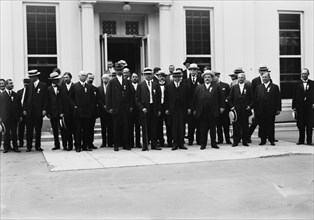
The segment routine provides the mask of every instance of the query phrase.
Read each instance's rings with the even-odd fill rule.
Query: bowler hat
[[[243,69],[241,68],[243,67],[239,67],[234,70],[234,74],[244,73]]]
[[[214,72],[213,72],[210,70],[206,70],[202,73],[201,77],[202,76],[204,79],[205,75],[211,75],[213,78],[215,76]]]
[[[6,131],[6,130],[5,126],[3,122],[1,122],[0,125],[0,133],[2,133],[4,135]]]
[[[237,113],[235,109],[231,110],[230,110],[229,114],[229,118],[231,123],[234,122],[238,121],[237,120]]]
[[[37,69],[33,69],[33,70],[28,71],[28,77],[32,77],[35,76],[40,75],[40,73]]]
[[[258,71],[263,72],[271,72],[267,66],[265,65],[261,65],[258,70]]]
[[[51,80],[63,78],[62,77],[58,72],[52,72],[49,76],[49,78],[47,79]]]
[[[190,70],[191,69],[199,69],[198,65],[196,63],[192,63],[192,65],[191,63],[188,69]]]
[[[144,75],[148,75],[153,73],[152,69],[148,67],[146,67],[145,69],[144,67],[143,73]]]

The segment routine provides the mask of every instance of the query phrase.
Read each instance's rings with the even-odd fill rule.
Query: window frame
[[[296,11],[290,10],[278,10],[278,31],[278,35],[279,59],[279,81],[280,87],[282,82],[281,79],[281,74],[282,74],[280,70],[281,66],[280,67],[281,59],[282,58],[298,58],[301,60],[300,63],[301,68],[304,66],[305,59],[304,58],[304,11],[294,10]],[[282,14],[296,14],[300,15],[300,54],[298,55],[281,55],[280,52],[280,15]],[[292,97],[290,98],[282,98],[287,100],[292,99]],[[301,73],[301,69],[300,70]]]
[[[214,53],[215,49],[214,42],[214,11],[212,7],[184,7],[183,20],[182,18],[183,22],[184,37],[183,46],[184,50],[185,58],[209,58],[211,67],[213,70],[215,67],[215,58]],[[186,25],[186,11],[189,11],[187,10],[198,11],[209,11],[209,15],[210,23],[209,21],[210,28],[209,26],[210,36],[210,54],[187,54],[187,43],[186,30],[187,32]]]
[[[59,19],[59,5],[60,4],[51,2],[52,3],[24,3],[23,6],[23,12],[24,40],[24,61],[25,67],[24,65],[25,73],[29,72],[28,71],[29,62],[28,64],[28,58],[37,58],[44,57],[53,58],[57,58],[57,67],[61,66],[60,53],[60,46],[59,27],[60,22]],[[47,6],[51,7],[51,6],[55,7],[56,27],[56,54],[28,54],[28,47],[27,28],[27,6]]]

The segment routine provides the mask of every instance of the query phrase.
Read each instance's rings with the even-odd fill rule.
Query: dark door
[[[140,57],[140,53],[141,39],[139,38],[110,38],[109,36],[108,41],[108,60],[113,60],[111,61],[116,62],[120,60],[125,60],[127,63],[131,73],[136,72],[134,73],[140,74],[141,72]]]

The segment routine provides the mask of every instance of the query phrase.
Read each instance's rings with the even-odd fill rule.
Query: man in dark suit
[[[5,85],[5,80],[4,79],[0,79],[0,94],[5,91],[5,86],[4,83]],[[1,148],[2,140],[2,134],[0,131],[0,146]]]
[[[190,71],[189,69],[190,65],[192,62],[191,60],[187,58],[183,63],[183,64],[185,67],[186,68],[182,71],[183,75],[183,78],[184,80],[190,78]]]
[[[118,62],[115,65],[116,77],[112,78],[109,82],[107,86],[106,104],[109,111],[112,115],[113,123],[114,147],[114,150],[117,151],[119,150],[119,146],[122,146],[124,150],[129,150],[132,148],[128,144],[128,114],[131,110],[130,101],[131,96],[130,95],[130,90],[129,83],[124,79],[122,75],[122,71],[124,67],[124,65]]]
[[[139,114],[139,110],[136,105],[135,100],[136,93],[138,86],[138,75],[135,73],[133,73],[131,77],[131,99],[133,103],[132,106],[134,106],[132,111],[130,114],[130,122],[129,120],[130,127],[130,131],[129,135],[130,141],[130,146],[134,147],[134,127],[135,129],[135,146],[138,148],[142,148],[140,141],[140,135],[141,135],[140,131]]]
[[[230,92],[230,87],[228,84],[221,81],[220,80],[220,73],[215,71],[214,73],[215,73],[214,81],[219,84],[222,89],[225,99],[225,108],[224,112],[220,114],[218,119],[217,122],[217,132],[218,140],[217,144],[219,144],[223,143],[223,132],[224,134],[226,143],[229,144],[231,144],[230,137],[230,121],[228,113],[229,113],[230,109],[227,98],[229,96]]]
[[[256,88],[256,87],[261,84],[262,84],[262,75],[263,73],[268,71],[268,69],[266,65],[261,65],[258,70],[260,75],[261,76],[255,77],[252,81],[251,86],[253,94],[254,96]],[[249,141],[247,142],[251,143],[251,136],[256,128],[258,124],[257,120],[254,113],[254,117],[252,118],[252,122],[249,128]]]
[[[10,78],[5,81],[5,91],[0,94],[0,122],[4,123],[6,129],[6,133],[4,135],[4,149],[3,153],[7,153],[10,148],[11,150],[10,143],[12,139],[13,151],[16,152],[21,152],[18,148],[17,141],[17,124],[20,118],[22,110],[20,100],[17,95],[13,90],[12,92],[13,86],[14,88],[13,82]]]
[[[98,89],[93,84],[94,78],[94,74],[92,73],[88,73],[86,82],[91,86],[93,92],[92,107],[91,112],[92,110],[92,114],[89,120],[89,124],[88,135],[89,136],[88,141],[88,148],[93,149],[97,149],[97,147],[95,147],[93,143],[94,141],[94,131],[96,120],[96,119],[98,116]]]
[[[261,141],[259,145],[266,145],[266,138],[270,141],[271,145],[275,145],[275,141],[274,137],[275,133],[274,126],[275,120],[275,116],[280,114],[281,108],[281,100],[279,88],[276,84],[273,84],[270,80],[270,74],[268,69],[267,72],[262,74],[262,79],[263,83],[257,86],[255,91],[254,98],[253,106],[256,116],[256,118],[260,127],[260,135]]]
[[[73,85],[70,96],[71,98],[71,103],[73,110],[73,116],[75,123],[75,136],[74,134],[75,144],[74,142],[76,152],[80,152],[81,150],[90,151],[92,149],[88,148],[89,140],[90,119],[93,114],[93,108],[92,108],[94,96],[94,92],[91,85],[86,82],[87,77],[87,73],[84,71],[80,71],[78,75],[79,77],[79,81]]]
[[[193,113],[200,122],[201,144],[200,150],[205,150],[207,143],[208,130],[210,129],[211,144],[212,148],[220,149],[216,142],[216,125],[215,123],[220,114],[223,113],[225,106],[225,100],[222,89],[218,84],[213,82],[214,73],[210,70],[205,70],[202,76],[204,79],[204,84],[198,85],[195,91],[193,102]]]
[[[52,72],[50,75],[49,80],[51,80],[51,86],[48,87],[47,96],[47,115],[50,120],[53,133],[54,141],[54,147],[51,149],[54,150],[60,149],[59,132],[61,129],[60,123],[59,122],[61,118],[62,120],[63,114],[61,87],[59,84],[59,80],[61,79],[61,75],[60,75],[56,72]],[[63,145],[63,150],[67,150],[65,145],[64,147]],[[63,136],[64,134],[62,131],[61,135]]]
[[[198,77],[197,73],[199,69],[198,65],[195,63],[193,63],[189,65],[188,70],[190,72],[190,76],[186,81],[187,84],[189,88],[189,97],[191,101],[193,98],[196,87],[200,84],[201,81],[199,75]],[[193,145],[195,130],[196,132],[196,140],[197,144],[200,144],[200,136],[199,123],[197,119],[193,114],[189,114],[188,116],[187,114],[188,132],[188,144],[189,146]]]
[[[166,74],[163,70],[159,70],[159,72],[155,75],[158,75],[159,82],[158,83],[160,87],[161,93],[161,104],[160,111],[161,113],[157,120],[157,140],[160,147],[165,147],[164,130],[164,122],[165,124],[166,128],[167,144],[169,145],[167,146],[172,148],[172,135],[171,126],[169,118],[169,116],[165,114],[165,91],[168,84],[166,82]]]
[[[184,146],[185,120],[184,122],[185,116],[191,113],[190,104],[190,99],[189,88],[187,84],[182,82],[183,75],[181,70],[177,70],[173,72],[173,82],[166,86],[165,93],[165,111],[166,115],[169,115],[170,125],[171,123],[171,129],[173,141],[173,145],[172,150],[182,149],[186,150],[188,148]]]
[[[24,143],[24,136],[26,125],[26,116],[23,115],[21,111],[21,118],[22,118],[18,123],[18,135],[19,147],[23,147]],[[25,77],[23,80],[24,88],[21,89],[17,91],[18,98],[21,100],[21,107],[23,104],[25,96],[26,88],[30,82],[30,81],[29,77]]]
[[[72,78],[72,74],[69,72],[65,72],[63,76],[63,82],[61,86],[62,102],[64,121],[66,126],[61,127],[61,131],[64,135],[60,136],[62,137],[62,143],[63,147],[67,149],[67,151],[71,151],[73,148],[73,139],[74,131],[73,112],[73,108],[71,104],[71,100],[70,95],[72,93],[73,87]]]
[[[296,145],[304,144],[305,138],[305,132],[307,137],[307,144],[312,146],[312,137],[314,122],[314,81],[310,80],[308,77],[310,73],[307,68],[303,68],[301,72],[301,78],[300,82],[296,86],[295,91],[292,103],[292,108],[297,116],[297,125],[299,132],[299,139]]]
[[[36,70],[31,70],[28,72],[28,76],[30,79],[31,83],[27,86],[23,106],[23,113],[26,117],[27,139],[27,148],[26,152],[30,152],[32,148],[33,132],[35,128],[35,149],[38,151],[44,151],[41,147],[41,131],[43,122],[43,118],[46,114],[47,110],[47,85],[44,83],[39,81],[38,75],[41,73]]]
[[[113,147],[113,130],[112,117],[110,113],[109,114],[108,109],[106,105],[107,86],[110,79],[110,72],[106,70],[102,77],[102,82],[101,86],[98,87],[98,108],[101,124],[102,139],[102,143],[100,147],[101,148],[108,146],[109,147]]]
[[[154,83],[152,79],[153,75],[152,69],[146,67],[143,72],[145,80],[140,83],[137,88],[136,94],[135,96],[136,104],[140,112],[140,120],[142,127],[143,142],[143,146],[142,150],[147,152],[148,148],[148,143],[150,139],[151,145],[151,149],[158,150],[162,150],[157,144],[157,120],[161,113],[160,111],[161,93],[160,88],[158,84]]]
[[[253,102],[253,94],[251,88],[249,84],[244,83],[246,78],[244,73],[238,73],[238,84],[234,85],[231,89],[230,95],[228,97],[228,102],[231,108],[231,110],[236,111],[237,116],[237,120],[233,124],[233,142],[232,147],[236,147],[242,138],[242,144],[245,146],[249,146],[248,143],[249,133],[248,128],[249,122],[248,120],[250,115],[252,115],[251,109]]]
[[[152,77],[153,82],[157,83],[158,85],[159,83],[158,72],[162,69],[158,67],[154,67],[153,72],[153,79]]]

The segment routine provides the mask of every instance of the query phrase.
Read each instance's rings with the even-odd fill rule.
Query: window
[[[188,58],[199,65],[201,68],[205,66],[211,66],[211,41],[210,20],[211,22],[210,15],[210,10],[186,10],[186,56]]]
[[[56,23],[56,6],[39,6],[27,5],[26,8],[27,49],[27,55],[28,69],[37,69],[42,73],[39,76],[41,81],[48,82],[48,78],[53,69],[57,67],[57,46]]]
[[[282,98],[287,99],[292,98],[293,94],[293,88],[295,83],[300,79],[301,63],[301,13],[279,13],[279,35],[280,57],[280,83]]]

